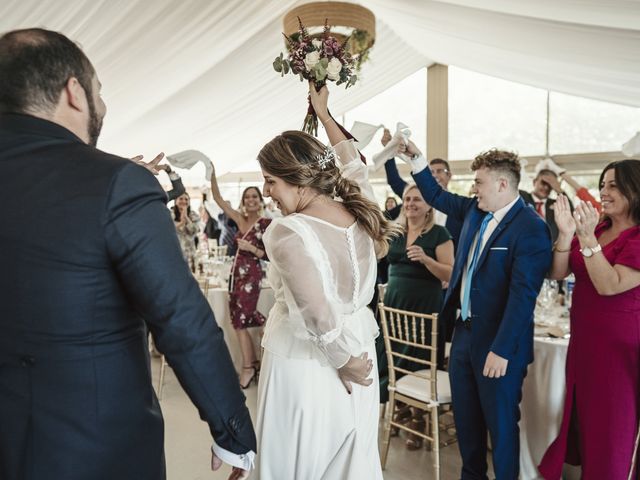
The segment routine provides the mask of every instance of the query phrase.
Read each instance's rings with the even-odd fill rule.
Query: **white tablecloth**
[[[240,372],[243,365],[242,355],[235,331],[231,323],[229,310],[228,293],[227,288],[210,288],[208,292],[208,300],[214,313],[216,320],[223,331],[224,335],[232,360],[237,372]],[[257,309],[267,318],[270,311],[275,302],[273,290],[270,288],[262,288],[258,302]],[[256,354],[260,359],[261,347],[260,345],[262,328],[249,328],[248,331],[253,341]]]
[[[541,478],[538,473],[537,466],[548,447],[558,434],[562,418],[565,395],[565,367],[568,343],[568,339],[556,339],[540,337],[534,337],[534,362],[529,366],[522,393],[520,429],[520,471],[522,480],[529,480]]]

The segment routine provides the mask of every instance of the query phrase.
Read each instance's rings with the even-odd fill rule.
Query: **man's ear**
[[[79,82],[76,77],[70,77],[66,84],[64,88],[63,95],[66,99],[67,102],[70,107],[78,111],[82,111],[86,110],[87,106],[87,100],[86,93],[84,89]]]

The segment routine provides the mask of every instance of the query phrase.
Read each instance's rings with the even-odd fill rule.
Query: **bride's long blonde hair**
[[[263,169],[270,174],[296,186],[309,187],[331,198],[339,197],[347,209],[356,219],[358,223],[374,241],[375,249],[378,256],[386,255],[391,237],[398,234],[398,227],[385,218],[379,206],[364,196],[356,183],[342,176],[338,167],[332,160],[321,169],[316,158],[325,154],[326,147],[314,137],[299,131],[285,131],[266,144],[258,154],[258,161]]]

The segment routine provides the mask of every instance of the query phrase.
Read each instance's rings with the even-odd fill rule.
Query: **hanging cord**
[[[550,92],[551,91],[547,90],[546,109],[546,126],[545,149],[545,157],[550,158],[549,149],[549,134],[550,112]]]

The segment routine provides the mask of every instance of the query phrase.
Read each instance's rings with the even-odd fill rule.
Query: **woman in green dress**
[[[450,279],[454,257],[453,242],[447,228],[435,224],[435,213],[432,207],[426,203],[415,184],[410,184],[404,189],[402,211],[397,221],[404,227],[404,234],[395,238],[391,243],[387,259],[389,264],[388,279],[384,300],[385,306],[426,314],[438,313],[442,307],[443,297],[443,287]],[[380,379],[380,398],[383,403],[388,400],[388,365],[383,340],[379,336],[378,343],[378,360]],[[413,418],[414,426],[420,428],[420,422],[424,421],[420,412],[414,412]],[[411,438],[406,442],[409,448],[419,448],[421,442],[416,438]],[[400,415],[401,419],[409,420],[410,413],[408,407],[395,415]],[[424,368],[417,364],[408,363],[402,367],[412,370]]]

